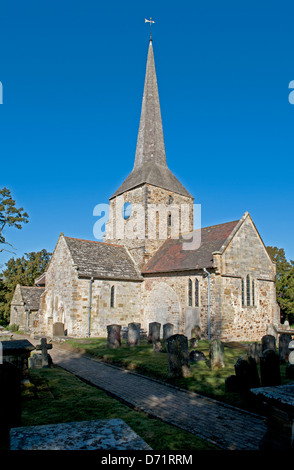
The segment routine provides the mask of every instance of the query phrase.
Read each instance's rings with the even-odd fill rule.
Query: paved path
[[[196,394],[175,388],[139,375],[104,363],[64,349],[55,343],[50,351],[54,364],[58,365],[90,383],[108,392],[136,408],[173,425],[177,426],[209,441],[223,449],[232,450],[258,450],[258,443],[266,431],[265,418],[222,403]]]

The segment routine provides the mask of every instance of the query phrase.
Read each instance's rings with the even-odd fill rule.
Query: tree
[[[275,247],[268,246],[267,250],[272,259],[276,264],[276,281],[277,301],[281,309],[281,316],[289,321],[289,323],[294,323],[294,263],[291,259],[289,263],[286,258],[284,249]]]
[[[25,255],[20,258],[15,259],[13,258],[9,259],[5,266],[6,268],[2,274],[2,279],[0,279],[0,304],[0,323],[8,323],[10,314],[10,304],[17,284],[25,286],[34,286],[35,279],[45,271],[49,263],[52,254],[48,252],[44,249],[38,252],[25,253]]]
[[[3,244],[13,246],[7,242],[3,232],[5,228],[9,227],[13,227],[19,229],[23,228],[21,224],[28,223],[28,214],[24,211],[22,207],[18,209],[15,206],[15,202],[12,198],[10,190],[5,187],[2,189],[0,189],[0,244]],[[0,252],[5,251],[9,251],[4,248],[0,248]]]

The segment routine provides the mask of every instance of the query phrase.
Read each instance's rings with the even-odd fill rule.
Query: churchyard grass
[[[252,411],[256,411],[254,402],[249,401],[242,398],[239,393],[226,392],[225,385],[225,381],[228,376],[235,374],[235,363],[240,356],[246,355],[246,343],[225,344],[225,368],[210,369],[209,352],[209,341],[200,340],[196,349],[203,352],[208,361],[199,361],[190,365],[191,373],[189,377],[178,379],[168,379],[168,361],[165,346],[163,352],[154,352],[152,344],[148,344],[146,340],[142,340],[139,346],[128,347],[126,341],[122,340],[122,347],[115,349],[108,349],[106,346],[106,338],[90,338],[88,339],[72,339],[64,343],[64,347],[69,347],[74,348],[85,354],[88,354],[108,363],[122,367],[140,374],[145,375],[200,394]],[[289,382],[285,374],[286,365],[282,363],[280,367],[282,384]],[[189,348],[190,351],[194,348]]]
[[[155,450],[217,450],[217,448],[208,442],[200,439],[192,434],[153,418],[148,417],[145,413],[137,411],[123,404],[97,388],[88,384],[58,366],[54,366],[49,369],[31,369],[30,374],[31,387],[24,390],[22,398],[22,426],[30,426],[78,421],[119,418],[123,420],[146,442]]]

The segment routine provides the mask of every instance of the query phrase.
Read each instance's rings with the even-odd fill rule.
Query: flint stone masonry
[[[20,427],[11,429],[10,434],[10,446],[11,450],[99,450],[103,449],[112,450],[152,450],[122,419],[111,419],[107,420],[87,421],[36,426]]]

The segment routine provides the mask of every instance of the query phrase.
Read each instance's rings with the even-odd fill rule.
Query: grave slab
[[[103,450],[152,450],[122,419],[110,419],[108,420],[98,420],[77,422],[63,423],[47,425],[11,428],[10,432],[10,450]]]

